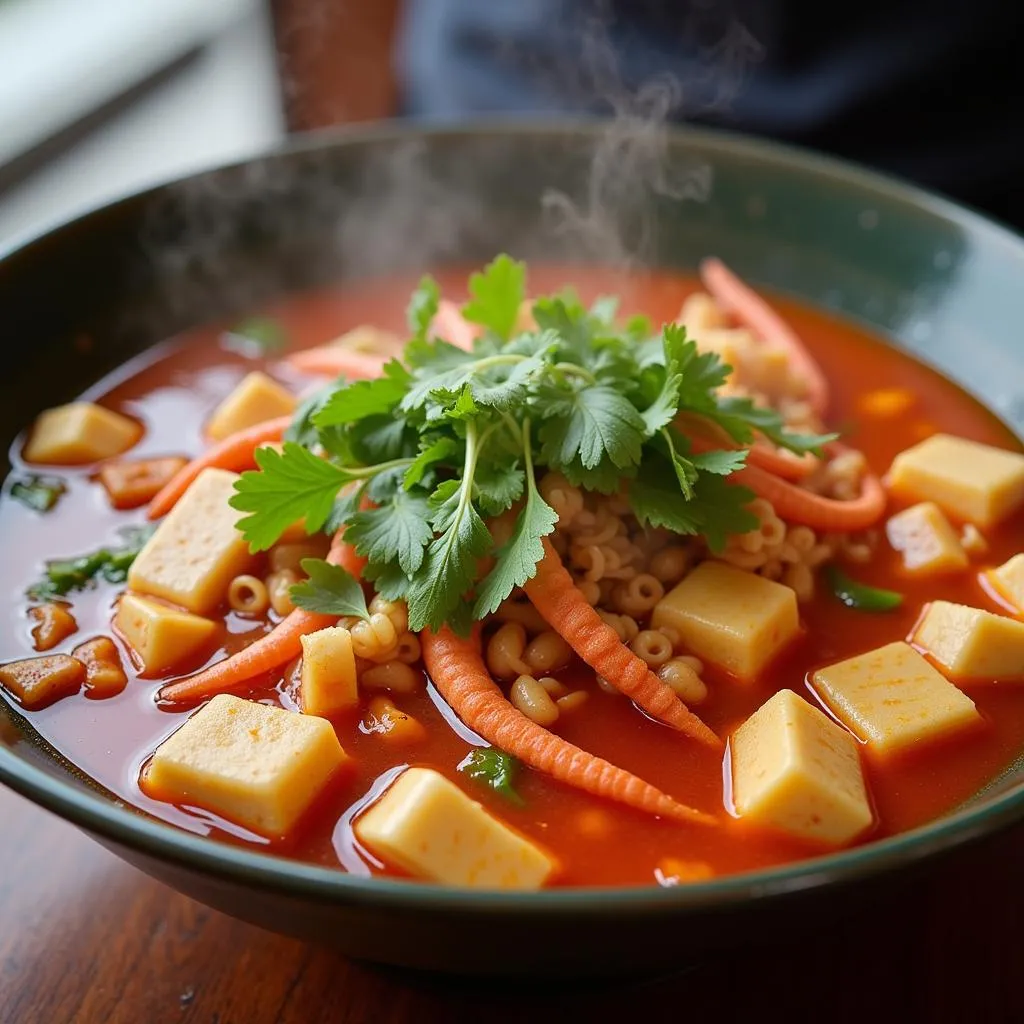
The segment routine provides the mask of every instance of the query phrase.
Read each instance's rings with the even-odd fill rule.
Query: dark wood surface
[[[65,823],[0,788],[0,1023],[5,1024],[161,1024],[165,1022],[224,1024],[355,1022],[362,1024],[533,1021],[848,1021],[1007,1022],[1024,1020],[1024,927],[1024,828],[957,856],[929,878],[909,882],[887,908],[838,927],[824,921],[821,933],[795,945],[753,950],[649,982],[534,987],[426,978],[348,963],[336,955],[241,924],[179,895],[128,866]],[[496,955],[516,955],[493,936]]]

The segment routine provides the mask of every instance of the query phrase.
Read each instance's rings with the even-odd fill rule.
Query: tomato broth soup
[[[40,419],[15,442],[0,511],[6,581],[0,623],[0,694],[56,751],[130,807],[192,832],[351,872],[491,887],[682,884],[802,859],[905,831],[955,808],[1001,772],[1024,747],[1024,568],[1013,566],[1024,536],[1024,461],[1018,441],[982,406],[944,377],[850,324],[785,298],[750,307],[728,278],[531,265],[525,295],[551,297],[570,285],[585,306],[615,294],[619,312],[600,309],[585,331],[570,302],[529,309],[512,262],[483,270],[465,312],[467,272],[438,272],[438,293],[455,301],[435,314],[417,276],[370,281],[287,298],[240,322],[210,324],[163,343],[85,393],[76,421]],[[260,491],[229,507],[192,490],[286,471],[290,461],[358,495],[333,521],[310,504],[313,539],[283,522],[274,537]],[[183,493],[200,511],[166,551],[153,552],[171,519],[146,513],[189,461],[268,421],[291,421],[292,431],[264,438]],[[203,690],[211,672],[290,622],[297,603],[303,626],[271,663]],[[646,381],[630,412],[604,400],[617,354],[595,357],[609,334],[645,355],[630,372]],[[421,347],[435,334],[453,343],[420,356],[402,355],[410,293],[425,302]],[[349,431],[362,401],[392,438],[367,429],[324,454],[314,430]],[[476,357],[502,374],[468,382],[458,376],[459,330],[478,336]],[[218,534],[215,524],[248,513],[265,534],[255,554]],[[383,507],[404,523],[363,520],[362,541],[338,563],[329,536]],[[590,442],[614,479],[604,494],[558,462],[581,466]],[[424,389],[423,406],[401,410],[429,359],[444,359],[445,388]],[[373,599],[388,544],[406,558],[392,599]],[[338,375],[396,382],[327,405]],[[948,480],[927,452],[936,439],[949,439],[959,478]],[[520,541],[531,580],[499,586]],[[455,556],[443,548],[447,529],[484,532]],[[228,763],[249,740],[228,732],[244,718],[254,761],[241,770]],[[583,635],[553,621],[581,595]],[[174,586],[205,558],[210,571],[176,600]],[[410,462],[434,445],[439,456],[410,487]],[[309,395],[340,413],[332,424],[300,404]],[[177,577],[154,583],[175,549],[184,552]],[[395,462],[362,491],[361,466]],[[662,324],[685,323],[688,342],[662,338]],[[408,457],[384,450],[399,435],[414,438]],[[990,465],[991,474],[962,479],[963,464]],[[752,601],[759,625],[731,621]],[[457,589],[439,622],[440,586]],[[303,480],[280,499],[287,519]],[[787,441],[835,431],[840,441]],[[671,529],[693,507],[693,530]],[[690,507],[674,470],[695,488]],[[383,355],[400,358],[406,370],[385,369]],[[211,710],[222,718],[187,734]],[[861,519],[846,513],[874,499]]]

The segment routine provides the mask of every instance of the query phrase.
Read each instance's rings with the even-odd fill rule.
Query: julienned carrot
[[[472,349],[473,342],[482,331],[481,327],[466,320],[463,316],[458,305],[450,300],[442,299],[439,304],[437,312],[432,322],[432,329],[433,333],[455,346],[468,351]]]
[[[339,345],[330,344],[292,353],[285,360],[294,370],[313,375],[337,376],[342,375],[350,379],[370,379],[380,376],[383,367],[391,356],[390,354],[373,354],[361,352]]]
[[[206,468],[218,468],[239,472],[255,465],[254,451],[264,445],[280,441],[291,420],[288,415],[263,422],[232,434],[183,467],[155,496],[148,507],[147,514],[150,519],[160,518],[170,511],[198,475]]]
[[[337,617],[296,608],[268,633],[228,658],[190,677],[162,688],[158,695],[161,700],[171,702],[191,702],[236,688],[262,674],[278,668],[301,655],[301,636],[337,623]],[[334,538],[326,559],[330,564],[340,565],[358,578],[364,569],[366,560],[357,554],[352,546],[342,541],[340,532]]]
[[[887,498],[882,484],[877,476],[869,472],[863,477],[860,496],[851,500],[831,499],[794,485],[754,465],[749,465],[730,476],[730,480],[747,487],[772,504],[777,515],[783,519],[829,532],[859,531],[871,527],[884,514]],[[844,449],[834,444],[827,447],[828,453],[837,454]]]
[[[829,405],[829,388],[827,380],[819,365],[796,334],[765,300],[739,278],[719,259],[709,258],[700,264],[700,277],[707,290],[720,305],[733,314],[766,343],[784,350],[794,368],[806,383],[809,404],[816,414],[823,417]]]
[[[603,798],[614,800],[645,812],[691,823],[717,824],[713,817],[684,805],[636,776],[579,748],[530,720],[509,703],[486,670],[476,640],[459,638],[446,627],[436,634],[426,629],[421,635],[424,662],[435,687],[464,723],[493,745],[532,767],[569,785]]]
[[[577,586],[546,537],[543,541],[544,554],[532,579],[527,581],[523,588],[532,603],[552,628],[558,632],[590,667],[651,716],[710,746],[721,747],[721,741],[703,721],[691,712],[670,687],[651,671],[647,664],[622,643],[616,631],[602,620]]]

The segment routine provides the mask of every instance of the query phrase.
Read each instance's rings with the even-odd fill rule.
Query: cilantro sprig
[[[571,291],[535,300],[531,311],[535,326],[522,330],[526,267],[503,254],[469,280],[470,299],[462,313],[482,330],[470,352],[455,346],[431,331],[440,296],[436,282],[425,276],[406,310],[410,335],[401,360],[392,360],[376,381],[337,380],[301,405],[281,451],[268,448],[257,452],[258,470],[242,474],[231,505],[246,514],[238,524],[253,550],[266,550],[298,519],[311,531],[346,529],[346,537],[368,561],[365,575],[385,598],[406,600],[411,630],[450,624],[463,633],[532,577],[558,517],[537,488],[544,470],[558,471],[580,487],[605,493],[625,491],[640,523],[704,537],[713,550],[757,523],[747,506],[754,495],[728,480],[745,463],[746,449],[697,451],[677,425],[681,412],[713,422],[741,447],[760,435],[796,453],[818,450],[830,437],[791,435],[776,412],[719,392],[729,370],[714,353],[700,352],[681,326],[669,324],[656,334],[642,316],[617,325],[615,300],[602,299],[587,309]],[[322,564],[296,596],[303,607],[361,615],[351,577]]]

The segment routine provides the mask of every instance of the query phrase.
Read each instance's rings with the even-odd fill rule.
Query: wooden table
[[[352,964],[335,955],[241,924],[179,895],[128,866],[65,823],[0,788],[0,1024],[164,1024],[272,1024],[433,1022],[579,1021],[848,1021],[1007,1022],[1024,1020],[1024,994],[1018,973],[1024,960],[1024,870],[1024,828],[962,854],[928,879],[911,883],[885,917],[848,923],[795,946],[758,950],[652,982],[541,988],[417,977]]]

